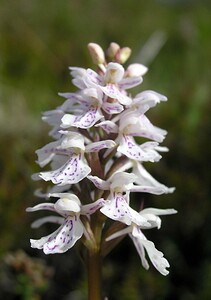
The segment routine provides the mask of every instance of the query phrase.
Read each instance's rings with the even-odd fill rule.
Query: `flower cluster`
[[[147,68],[140,64],[130,64],[126,69],[122,66],[129,58],[131,50],[127,47],[121,48],[117,43],[111,43],[108,49],[104,52],[100,46],[94,43],[89,43],[88,48],[94,63],[97,65],[96,71],[77,67],[70,67],[73,84],[79,89],[74,93],[63,93],[59,94],[65,99],[64,103],[55,109],[44,113],[43,120],[53,127],[49,134],[55,140],[37,151],[38,158],[37,162],[42,168],[49,164],[51,169],[36,174],[33,178],[49,181],[54,184],[46,194],[37,193],[47,201],[26,209],[30,211],[46,210],[53,212],[53,215],[43,217],[34,222],[31,226],[38,227],[47,222],[59,224],[58,230],[38,240],[31,239],[31,244],[33,248],[43,249],[45,254],[62,253],[73,247],[79,239],[89,249],[102,247],[120,237],[129,234],[138,252],[144,268],[148,269],[149,265],[145,257],[145,250],[154,267],[163,275],[167,275],[169,264],[161,252],[156,249],[154,243],[148,240],[144,234],[143,230],[162,226],[160,216],[177,213],[174,209],[165,209],[147,208],[136,211],[131,204],[130,197],[132,192],[157,194],[172,193],[175,188],[169,188],[152,177],[144,167],[144,162],[158,162],[161,158],[161,152],[169,151],[166,147],[160,146],[166,135],[166,131],[153,125],[146,115],[147,111],[162,101],[167,101],[166,97],[152,90],[146,90],[132,97],[128,90],[142,83],[143,75],[147,72]]]

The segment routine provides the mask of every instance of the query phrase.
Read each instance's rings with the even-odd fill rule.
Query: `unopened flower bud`
[[[110,59],[114,59],[117,53],[120,49],[120,46],[116,43],[112,42],[106,52],[107,55]]]
[[[95,43],[89,43],[88,45],[88,49],[92,58],[93,62],[98,65],[106,63],[105,62],[105,57],[103,49],[97,44]]]
[[[148,70],[148,68],[147,67],[143,65],[138,63],[134,63],[134,64],[129,65],[126,71],[127,76],[130,77],[137,77],[145,75],[145,74]]]
[[[119,60],[121,64],[123,64],[127,61],[131,54],[131,49],[129,47],[125,47],[121,49],[119,55]]]

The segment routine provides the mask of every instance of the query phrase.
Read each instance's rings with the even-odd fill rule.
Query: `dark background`
[[[163,251],[171,266],[169,276],[163,277],[151,265],[148,271],[144,270],[134,247],[129,239],[125,239],[106,259],[104,265],[104,294],[113,300],[130,300],[153,299],[180,300],[211,299],[211,248],[210,231],[211,227],[210,210],[211,202],[210,177],[211,131],[210,120],[211,106],[210,102],[211,54],[211,7],[209,1],[165,0],[156,1],[120,0],[90,0],[56,1],[0,0],[0,7],[0,157],[0,296],[6,299],[62,299],[81,300],[86,299],[85,269],[75,250],[71,250],[63,255],[46,256],[40,251],[29,249],[29,237],[37,238],[52,231],[50,227],[35,231],[30,228],[30,223],[37,217],[25,213],[25,208],[34,204],[37,200],[33,194],[39,185],[31,180],[31,174],[39,170],[35,163],[36,157],[34,151],[50,141],[48,134],[49,129],[41,120],[41,113],[59,106],[62,100],[56,93],[76,90],[71,84],[68,66],[94,67],[88,54],[87,42],[97,42],[105,49],[113,41],[123,46],[129,46],[133,50],[131,58],[128,63],[137,62],[145,64],[150,68],[144,78],[144,82],[134,93],[148,88],[166,95],[170,101],[161,104],[149,112],[152,123],[169,131],[168,135],[164,143],[170,150],[159,163],[147,166],[149,171],[159,180],[169,186],[177,186],[174,194],[162,196],[142,195],[146,207],[175,208],[179,213],[175,216],[163,217],[162,229],[146,232],[147,237],[155,242],[158,249]]]

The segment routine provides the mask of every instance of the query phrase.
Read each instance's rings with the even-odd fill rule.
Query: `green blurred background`
[[[159,163],[148,166],[153,175],[168,186],[176,186],[175,194],[162,196],[143,195],[145,205],[166,208],[174,207],[179,213],[175,216],[164,217],[162,229],[145,233],[155,242],[158,249],[164,252],[171,265],[170,274],[165,278],[151,267],[148,272],[142,268],[140,260],[130,240],[126,239],[105,259],[104,272],[104,294],[112,300],[145,300],[161,299],[174,300],[211,299],[211,242],[210,238],[211,226],[210,210],[211,202],[210,176],[211,132],[210,120],[211,106],[210,100],[211,58],[211,8],[210,1],[172,0],[149,1],[129,0],[65,0],[56,1],[50,0],[0,0],[0,137],[1,141],[0,174],[0,297],[7,299],[59,299],[82,300],[86,299],[85,268],[73,249],[63,255],[45,256],[41,252],[29,248],[29,237],[39,237],[50,232],[51,228],[44,228],[39,232],[30,230],[30,222],[37,217],[25,214],[25,208],[36,203],[37,199],[33,194],[35,189],[43,184],[31,181],[31,174],[39,170],[35,163],[36,157],[34,151],[50,141],[48,134],[49,128],[41,120],[41,112],[55,108],[63,102],[57,92],[74,91],[67,66],[94,67],[88,54],[86,46],[88,42],[98,42],[105,50],[112,41],[132,48],[133,52],[129,62],[139,62],[145,64],[150,68],[144,78],[144,82],[135,92],[152,89],[168,96],[169,101],[156,107],[148,114],[152,122],[158,126],[167,129],[169,133],[164,143],[170,150]]]

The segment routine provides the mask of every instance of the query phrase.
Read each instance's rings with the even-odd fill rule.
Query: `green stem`
[[[105,216],[98,211],[96,213],[92,215],[91,225],[93,234],[95,239],[95,243],[93,243],[93,247],[88,249],[88,259],[87,263],[88,271],[88,300],[101,300],[102,298],[102,290],[101,292],[102,284],[102,265],[101,246],[102,226],[105,220]]]
[[[89,250],[88,255],[88,300],[101,300],[102,298],[101,290],[102,270],[102,264],[100,252],[99,250]]]

